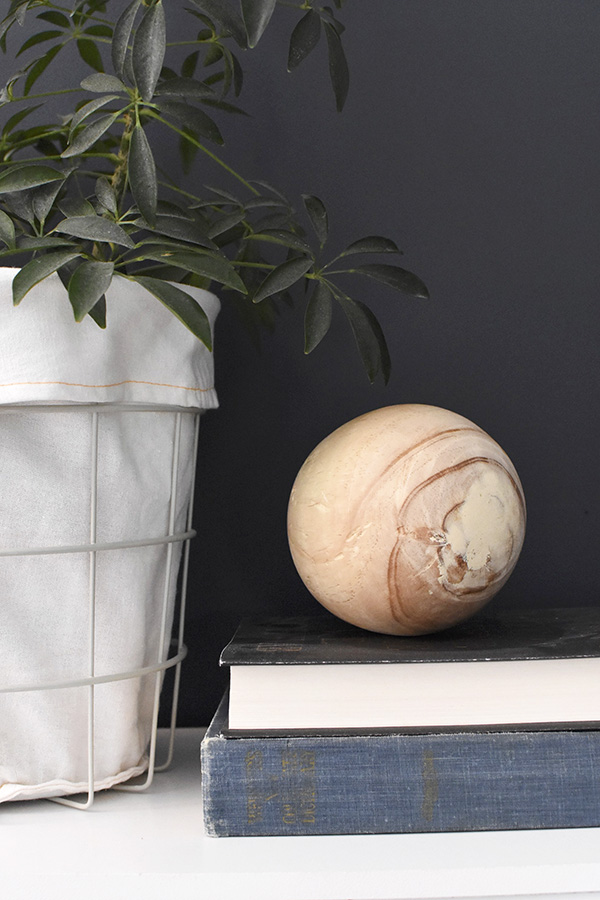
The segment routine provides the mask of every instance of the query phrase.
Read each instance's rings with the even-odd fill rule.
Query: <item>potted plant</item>
[[[6,452],[17,453],[17,490],[0,509],[4,521],[12,521],[3,548],[15,623],[30,639],[20,683],[14,683],[15,660],[8,653],[0,683],[3,722],[11,721],[10,736],[0,734],[0,800],[71,793],[107,787],[141,772],[148,764],[146,752],[168,649],[180,550],[191,535],[189,513],[197,432],[183,413],[217,405],[211,376],[213,327],[219,301],[234,302],[249,327],[271,326],[280,304],[292,302],[293,290],[305,299],[304,349],[309,354],[328,333],[335,304],[347,316],[369,379],[390,377],[390,356],[376,315],[343,287],[347,275],[368,277],[410,296],[427,297],[426,287],[417,276],[394,263],[399,250],[391,239],[377,235],[357,239],[333,259],[327,259],[328,217],[324,201],[311,194],[302,195],[301,220],[288,199],[276,187],[233,171],[220,150],[226,115],[238,115],[244,76],[240,52],[256,46],[272,18],[278,0],[188,0],[177,13],[188,18],[185,36],[171,35],[174,1],[152,0],[12,0],[0,26],[0,45],[16,65],[1,91],[0,168],[0,336],[6,366],[0,373],[0,400],[7,424]],[[339,16],[343,0],[335,0],[335,8],[301,2],[289,41],[288,69],[295,69],[320,44],[325,46],[337,110],[344,107],[349,81]],[[36,763],[43,771],[19,775],[19,748],[53,718]],[[158,168],[154,151],[168,139],[181,153],[182,176]],[[81,714],[87,742],[66,727],[74,717],[67,697],[83,691]],[[219,187],[190,189],[192,183],[222,175]],[[70,560],[59,577],[51,566],[58,557]],[[87,592],[92,602],[81,613],[81,594]],[[8,629],[11,648],[17,644],[19,631]],[[116,724],[115,709],[121,708],[127,725]],[[67,750],[76,761],[60,771]],[[42,621],[45,639],[30,636]],[[138,650],[130,650],[129,635],[138,636]],[[40,681],[42,663],[50,690]],[[158,415],[174,409],[173,420]]]

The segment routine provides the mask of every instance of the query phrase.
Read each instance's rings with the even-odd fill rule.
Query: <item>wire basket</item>
[[[184,625],[192,519],[199,428],[201,409],[129,403],[78,404],[0,406],[3,435],[35,434],[39,453],[46,454],[56,431],[78,438],[68,465],[81,464],[77,484],[87,482],[87,497],[79,496],[68,507],[79,522],[88,513],[82,541],[59,540],[34,546],[7,540],[11,521],[5,521],[0,549],[0,616],[5,625],[0,631],[16,650],[10,623],[25,613],[17,601],[14,574],[20,561],[44,560],[57,574],[48,580],[62,585],[60,571],[64,572],[65,593],[70,593],[66,579],[75,574],[78,587],[85,586],[64,614],[50,606],[60,607],[61,591],[46,598],[41,578],[39,592],[31,592],[32,576],[26,579],[33,606],[22,632],[26,648],[16,656],[26,660],[15,679],[12,669],[0,676],[0,736],[14,755],[22,751],[11,746],[11,712],[31,727],[31,743],[40,741],[40,728],[47,726],[55,697],[78,696],[78,711],[86,717],[75,736],[64,734],[66,715],[52,740],[55,745],[64,737],[83,758],[83,776],[74,779],[64,793],[85,795],[83,800],[51,795],[59,790],[60,772],[52,779],[44,769],[48,799],[80,809],[90,808],[99,784],[99,744],[114,753],[113,707],[122,707],[125,716],[143,705],[146,719],[141,729],[144,754],[139,764],[114,774],[114,789],[137,792],[149,788],[155,773],[169,767],[173,754],[181,664],[186,655]],[[156,759],[156,743],[161,690],[166,670],[174,672],[167,757],[160,765]],[[58,492],[71,489],[59,480],[46,491],[41,471],[39,516],[52,518]],[[137,642],[137,650],[120,658],[134,661],[122,666],[108,648],[109,637],[129,637],[119,632],[119,625]],[[111,596],[110,560],[118,560],[120,572],[143,575],[141,586],[133,583]],[[9,509],[35,507],[30,480],[22,471],[23,498],[17,491]],[[121,686],[113,701],[103,697],[103,710],[98,709],[98,694],[106,685]],[[133,605],[144,606],[146,592],[151,594],[152,622],[146,622],[144,611],[133,613]],[[26,783],[23,792],[5,799],[44,796],[43,789],[28,791]],[[122,441],[130,459],[120,464],[114,449]],[[75,639],[78,647],[70,663],[62,659]],[[160,481],[160,515],[151,478]],[[99,735],[99,719],[109,721],[109,735]],[[112,508],[121,524],[111,525],[106,511]],[[35,648],[42,648],[44,660],[38,664],[34,656]],[[118,601],[114,611],[107,610],[107,596]],[[119,485],[116,477],[122,465],[126,483]],[[44,647],[44,636],[56,642],[55,649]],[[65,515],[66,531],[72,537],[70,517]],[[5,596],[3,565],[10,585]],[[36,715],[40,705],[44,710],[42,725]],[[117,437],[124,424],[127,439]],[[0,770],[0,786],[8,776]],[[121,778],[142,777],[123,784]],[[73,620],[73,634],[69,634],[69,618]],[[4,509],[6,519],[13,521],[11,513]],[[132,533],[118,533],[128,525]],[[153,512],[144,519],[146,506]],[[29,752],[24,739],[22,753]],[[156,523],[164,518],[159,532]],[[48,636],[49,620],[54,624]]]

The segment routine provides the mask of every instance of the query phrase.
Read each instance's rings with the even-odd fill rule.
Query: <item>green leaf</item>
[[[175,77],[162,80],[155,90],[155,96],[173,95],[186,98],[196,99],[206,99],[215,98],[215,94],[214,90],[202,82],[190,77]]]
[[[35,215],[39,222],[43,225],[54,204],[59,192],[62,188],[62,182],[54,182],[40,186],[32,190],[32,207]]]
[[[223,57],[224,53],[222,45],[216,43],[212,43],[206,53],[203,62],[204,67],[209,67],[220,61]],[[206,83],[214,83],[224,80],[225,76],[223,71],[219,71],[206,79]]]
[[[197,221],[197,216],[187,205],[183,206],[171,200],[169,201],[161,199],[158,204],[158,211],[160,215],[172,216],[190,221]]]
[[[211,226],[208,235],[211,239],[216,237],[225,233],[238,224],[244,219],[244,212],[240,210],[241,211],[233,212],[218,219]]]
[[[173,118],[181,124],[187,130],[194,132],[207,139],[220,145],[224,143],[223,138],[219,129],[215,122],[205,113],[201,110],[179,101],[174,100],[170,99],[160,101],[159,106],[161,112]]]
[[[94,207],[87,199],[79,196],[66,196],[59,201],[58,208],[66,218],[86,216],[95,216],[96,214]]]
[[[77,156],[83,153],[92,147],[110,128],[114,124],[120,113],[113,113],[102,116],[92,123],[86,126],[80,131],[76,135],[70,143],[66,150],[62,151],[61,158],[67,158]]]
[[[239,115],[249,117],[248,113],[240,107],[225,101],[213,98],[207,98],[203,100],[204,104],[211,107],[228,113],[229,114]]]
[[[97,179],[95,187],[96,196],[98,200],[104,208],[116,216],[118,212],[117,198],[114,190],[108,178],[103,176]]]
[[[106,317],[106,300],[105,296],[102,296],[93,308],[89,312],[90,317],[93,319],[100,328],[105,329],[107,324]]]
[[[157,215],[153,228],[153,232],[170,237],[178,241],[185,241],[190,243],[208,248],[213,246],[208,238],[206,233],[196,222],[187,220],[180,217],[168,215]],[[144,224],[137,221],[136,224]]]
[[[31,5],[31,0],[23,0],[23,2],[19,2],[19,0],[13,0],[12,8],[15,12],[16,16],[16,20],[21,27],[25,24],[26,17],[26,13],[28,12]]]
[[[209,319],[199,303],[189,294],[180,288],[168,282],[148,276],[138,275],[133,278],[164,304],[208,349],[212,351],[212,337]]]
[[[303,257],[288,260],[271,271],[263,281],[252,299],[254,303],[259,303],[266,298],[287,289],[295,283],[306,274],[313,264],[313,260]]]
[[[355,267],[347,272],[354,274],[361,274],[379,282],[387,285],[399,291],[421,299],[429,299],[428,289],[418,276],[400,267],[383,264],[369,264]]]
[[[36,105],[27,107],[16,113],[7,120],[2,130],[2,135],[7,135],[24,119],[42,106],[42,104],[36,104]]]
[[[184,174],[189,174],[200,149],[196,143],[192,143],[189,136],[199,143],[199,137],[191,133],[187,133],[184,135],[180,135],[178,143],[180,157]]]
[[[86,102],[74,113],[70,123],[71,132],[73,132],[87,117],[113,100],[119,99],[118,95],[110,94]]]
[[[113,29],[109,25],[103,24],[97,24],[88,27],[84,29],[84,34],[87,34],[95,36],[106,37],[112,40],[113,36]]]
[[[156,168],[151,148],[143,128],[137,123],[132,133],[128,163],[128,179],[135,202],[140,212],[149,224],[153,225],[156,219],[158,189],[157,185]]]
[[[289,230],[291,219],[290,211],[283,211],[278,213],[274,212],[260,219],[255,225],[257,232],[263,233],[270,230]]]
[[[94,41],[86,38],[82,38],[76,41],[79,54],[85,63],[97,72],[103,72],[103,65],[101,56],[97,46]]]
[[[113,64],[115,71],[121,79],[124,75],[125,60],[136,14],[140,6],[141,0],[134,0],[125,9],[118,19],[115,25],[111,50],[111,55]]]
[[[220,45],[223,53],[222,87],[221,96],[226,96],[229,92],[233,83],[234,73],[232,55],[227,47]]]
[[[319,10],[323,23],[327,23],[341,36],[345,30],[345,26],[340,21],[336,19],[331,7],[323,7]]]
[[[222,201],[228,202],[240,207],[243,206],[241,202],[236,196],[222,188],[215,187],[211,185],[207,185],[207,188],[217,196]],[[212,206],[215,202],[214,200],[210,200],[208,204],[203,204]]]
[[[95,73],[83,79],[80,84],[83,89],[95,93],[101,93],[128,92],[125,84],[118,78],[112,75],[103,73]]]
[[[183,62],[181,68],[181,73],[184,78],[192,78],[196,71],[200,55],[197,49],[187,56]]]
[[[9,248],[14,248],[16,237],[14,224],[11,218],[4,211],[0,210],[0,240]]]
[[[326,209],[322,201],[317,197],[310,195],[303,195],[303,201],[314,231],[320,243],[323,248],[328,236],[328,218]]]
[[[13,13],[4,18],[0,23],[0,48],[5,54],[7,50],[7,36],[9,31],[17,22],[17,15]]]
[[[50,166],[33,164],[32,165],[22,164],[6,171],[0,174],[0,194],[28,190],[34,187],[55,181],[64,180],[65,175]]]
[[[164,10],[162,0],[158,0],[155,4],[147,8],[134,36],[132,51],[132,58],[133,70],[136,84],[144,101],[151,102],[159,78],[166,50],[166,26]]]
[[[62,36],[63,32],[59,30],[48,30],[46,31],[38,32],[26,40],[15,55],[16,58],[32,47],[49,40]]]
[[[248,39],[248,43],[249,47],[254,48],[260,39],[266,28],[274,11],[276,4],[276,0],[241,0],[242,13]]]
[[[102,216],[78,216],[66,218],[55,227],[56,231],[76,237],[92,241],[112,243],[130,248],[135,246],[128,234],[118,225]]]
[[[18,271],[12,282],[13,300],[14,305],[18,305],[31,289],[62,266],[81,255],[78,250],[59,250],[34,259]]]
[[[34,84],[47,68],[63,46],[63,44],[59,44],[54,46],[29,69],[23,91],[24,95],[28,95]]]
[[[218,29],[215,28],[215,24],[208,16],[203,13],[188,7],[187,10],[193,16],[204,24],[205,28],[200,31],[197,36],[197,41],[209,41],[217,35]]]
[[[337,110],[342,110],[346,100],[349,88],[349,71],[347,61],[338,31],[330,23],[326,22],[324,24],[328,47],[329,69],[330,78],[334,92]]]
[[[57,11],[51,10],[38,14],[37,19],[45,21],[58,26],[64,29],[70,29],[70,22],[66,15]]]
[[[285,205],[290,206],[289,201],[283,193],[269,183],[263,180],[254,179],[250,182],[264,188],[270,192],[276,195]]]
[[[370,382],[373,383],[380,371],[383,375],[384,381],[387,385],[391,372],[391,360],[383,332],[378,321],[370,309],[364,304],[336,291],[335,296],[342,308],[349,322],[355,338],[357,346]]]
[[[242,293],[247,293],[246,287],[229,261],[223,257],[218,257],[207,254],[184,251],[174,251],[167,249],[163,251],[146,253],[147,258],[175,266],[208,278]]]
[[[260,196],[262,197],[257,197],[250,200],[245,203],[245,208],[249,210],[264,208],[279,209],[283,209],[290,210],[289,203],[284,199],[273,197]]]
[[[320,38],[321,32],[321,20],[319,14],[312,8],[301,18],[293,30],[290,38],[287,67],[290,72],[302,62],[316,46]]]
[[[242,19],[235,9],[220,0],[191,0],[194,4],[205,12],[227,32],[232,36],[238,45],[244,50],[247,46],[246,28]]]
[[[311,249],[307,242],[298,236],[290,232],[280,229],[268,229],[259,232],[247,235],[246,239],[272,243],[294,249],[307,254],[312,255]]]
[[[213,240],[215,245],[219,248],[223,248],[236,243],[245,237],[245,226],[241,223],[230,225],[230,227],[222,231],[219,228],[219,233],[214,235]],[[247,281],[247,272],[245,277]]]
[[[327,333],[330,327],[332,319],[332,293],[328,286],[322,281],[318,281],[306,308],[304,329],[305,333],[305,354],[310,353],[320,342]]]
[[[82,262],[72,274],[68,286],[68,293],[76,321],[81,322],[86,315],[91,311],[105,294],[111,283],[115,265],[111,262],[87,261]]]
[[[40,250],[52,249],[60,247],[68,247],[72,249],[76,249],[74,243],[65,238],[61,238],[54,236],[49,236],[35,237],[24,235],[19,238],[17,250],[20,252],[30,252]]]
[[[242,90],[244,76],[242,67],[237,57],[233,53],[229,53],[229,59],[230,59],[233,77],[234,93],[237,98],[240,95]]]
[[[368,236],[352,243],[340,254],[340,258],[353,254],[368,253],[393,253],[401,255],[402,252],[393,241],[387,238],[378,236]]]

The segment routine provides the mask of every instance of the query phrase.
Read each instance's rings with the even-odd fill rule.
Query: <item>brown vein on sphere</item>
[[[520,486],[502,463],[487,457],[478,456],[464,460],[438,472],[416,487],[405,500],[399,511],[398,518],[400,524],[407,508],[417,494],[440,479],[456,472],[468,466],[480,463],[485,463],[495,466],[503,471],[509,479],[519,500],[523,516],[525,516],[525,507],[524,500]],[[404,613],[404,618],[410,620],[409,612],[402,609],[402,599],[396,588],[397,581],[396,574],[397,561],[401,550],[402,538],[401,523],[398,527],[398,535],[395,546],[390,555],[387,574],[389,606],[392,617],[401,624],[403,624],[400,614]],[[470,591],[466,589],[464,593],[476,593],[477,591]],[[444,518],[449,514],[447,510]],[[455,429],[459,431],[464,429]]]
[[[482,432],[480,428],[463,426],[464,427],[453,428],[438,432],[434,436],[424,439],[401,453],[390,462],[383,470],[378,477],[384,476],[395,466],[401,461],[418,451],[434,444],[450,435],[465,432],[475,432],[483,436],[488,437],[485,432]]]
[[[359,520],[361,507],[367,502],[371,493],[381,479],[390,473],[394,467],[422,450],[430,447],[452,435],[465,432],[473,432],[492,440],[486,433],[476,427],[463,426],[440,431],[430,437],[426,438],[403,451],[384,467],[364,489],[354,508],[348,515],[351,531],[354,527],[354,523]]]
[[[431,484],[448,474],[452,474],[464,468],[477,463],[487,463],[501,469],[507,476],[511,482],[521,504],[522,510],[524,513],[524,498],[522,497],[521,488],[510,473],[502,463],[489,457],[479,456],[475,456],[448,467],[431,476],[419,485],[415,487],[405,500],[399,511],[399,518],[416,495]],[[449,515],[447,510],[445,515]]]

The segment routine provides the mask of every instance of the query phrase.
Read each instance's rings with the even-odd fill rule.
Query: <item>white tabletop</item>
[[[533,894],[558,900],[584,892],[588,898],[600,898],[600,829],[445,834],[258,838],[209,838],[203,834],[199,762],[200,728],[178,731],[174,764],[168,773],[157,774],[150,790],[142,794],[100,793],[89,811],[79,811],[41,800],[0,805],[0,885],[2,900],[160,900],[172,897],[178,900],[241,900],[418,900],[426,898],[527,896]]]

